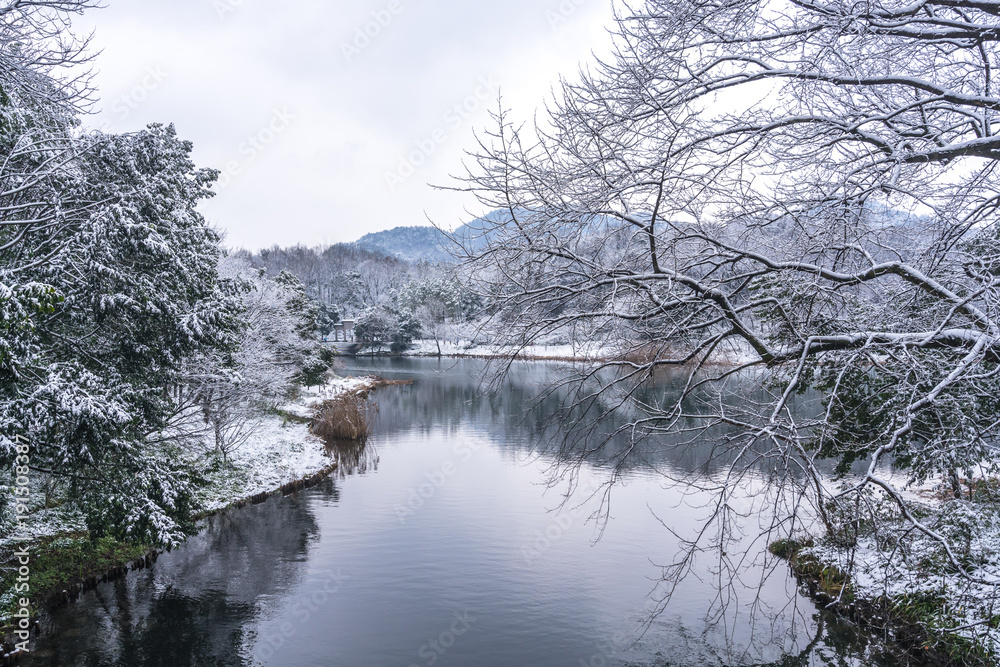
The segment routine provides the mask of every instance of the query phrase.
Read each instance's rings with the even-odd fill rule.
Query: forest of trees
[[[178,137],[172,126],[152,125],[140,132],[113,134],[86,130],[80,120],[94,94],[84,70],[88,57],[86,41],[74,38],[68,27],[71,16],[97,4],[86,0],[43,0],[29,3],[7,3],[0,13],[0,372],[0,461],[6,470],[22,470],[45,482],[45,502],[68,502],[82,510],[91,534],[154,544],[176,544],[190,532],[198,456],[216,451],[222,454],[239,435],[247,414],[274,406],[296,382],[313,382],[328,366],[315,336],[318,307],[307,298],[302,284],[288,273],[264,274],[225,252],[216,233],[197,210],[198,203],[211,195],[217,171],[197,168],[190,159],[192,145]]]
[[[253,253],[242,251],[237,254],[251,264],[274,274],[287,271],[301,281],[310,297],[318,302],[320,310],[319,335],[327,336],[332,324],[344,319],[356,320],[355,337],[371,349],[397,353],[405,351],[416,338],[425,338],[440,341],[450,337],[454,326],[473,323],[483,310],[483,301],[468,286],[468,280],[452,262],[410,261],[363,249],[351,244],[338,244],[322,248],[291,247],[285,248],[276,247]],[[468,332],[477,330],[473,325],[463,329]]]

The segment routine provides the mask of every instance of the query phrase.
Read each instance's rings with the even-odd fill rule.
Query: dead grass
[[[383,378],[376,378],[372,385],[372,389],[375,389],[393,386],[407,386],[415,384],[413,379],[391,380]]]
[[[366,391],[339,396],[325,401],[317,407],[309,431],[329,444],[345,441],[363,441],[368,437],[378,411],[377,405],[368,401]]]
[[[648,364],[659,360],[671,358],[675,354],[675,350],[668,344],[661,342],[657,343],[648,343],[638,347],[633,348],[625,352],[621,357],[624,361],[637,364]]]

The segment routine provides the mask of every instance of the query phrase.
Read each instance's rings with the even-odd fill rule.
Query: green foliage
[[[994,664],[990,650],[982,642],[961,635],[949,629],[954,625],[954,616],[949,599],[944,591],[938,592],[922,591],[899,595],[883,601],[888,613],[898,620],[920,627],[926,634],[923,644],[923,649],[946,657],[953,665],[985,665]]]
[[[235,326],[235,311],[215,298],[220,239],[194,208],[216,176],[213,171],[196,169],[190,159],[191,144],[178,139],[172,126],[157,126],[129,135],[93,135],[80,140],[87,146],[78,159],[77,168],[89,200],[101,202],[48,262],[20,272],[37,286],[34,309],[47,315],[24,333],[31,351],[19,370],[0,376],[0,435],[8,444],[17,434],[29,438],[33,466],[71,479],[71,499],[85,508],[94,535],[112,534],[138,542],[173,543],[189,531],[186,481],[177,469],[161,466],[158,447],[140,445],[163,425],[173,406],[163,388],[177,384],[185,358],[226,343]],[[14,450],[9,445],[0,452],[0,463],[10,464]]]
[[[322,355],[318,354],[307,359],[302,368],[295,378],[298,383],[307,387],[320,386],[325,380],[326,374],[330,367],[330,362],[326,361]]]
[[[288,271],[283,270],[273,279],[275,283],[285,288],[287,296],[287,307],[289,314],[300,320],[300,326],[297,332],[305,339],[312,339],[317,328],[317,322],[321,309],[319,304],[308,297],[305,287],[297,277]]]
[[[769,545],[768,551],[779,558],[786,559],[794,558],[804,547],[811,546],[811,542],[802,542],[792,539],[781,539]]]
[[[390,351],[396,354],[400,353],[408,349],[414,339],[420,335],[421,329],[421,324],[414,316],[404,313],[397,317],[394,328],[391,333],[390,344]]]
[[[111,537],[92,539],[84,535],[73,535],[60,537],[32,545],[29,550],[31,554],[31,595],[34,600],[41,601],[65,588],[68,584],[82,580],[145,555],[151,548],[146,545],[120,542]],[[0,589],[7,591],[12,587],[17,574],[16,568],[3,568],[3,574],[0,580]],[[13,598],[7,609],[0,609],[0,615],[7,616],[17,608]]]
[[[393,312],[387,309],[380,309],[372,308],[367,310],[357,319],[354,332],[356,339],[372,350],[377,350],[386,345],[392,353],[399,353],[406,350],[415,338],[420,335],[421,327],[420,322],[411,314],[404,312]]]
[[[895,442],[893,464],[897,469],[909,471],[912,480],[921,481],[937,476],[953,477],[960,472],[974,470],[984,461],[989,461],[990,442],[982,427],[983,416],[1000,414],[1000,378],[995,376],[996,364],[984,361],[981,373],[959,382],[943,383],[963,351],[924,350],[907,355],[864,356],[854,363],[817,365],[815,386],[824,392],[829,418],[815,441],[822,457],[836,460],[838,474],[846,474],[855,462],[866,459],[892,439],[895,433],[909,427]],[[945,384],[934,401],[911,415],[910,406],[915,396],[927,395],[940,384]]]
[[[822,562],[812,554],[807,553],[803,554],[799,553],[793,556],[790,561],[793,571],[799,576],[809,578],[815,581],[818,589],[831,597],[838,597],[848,602],[854,599],[854,592],[850,584],[850,578],[848,574],[839,568]]]
[[[75,479],[76,495],[85,513],[87,526],[92,537],[111,537],[119,541],[134,544],[152,544],[160,546],[175,546],[197,531],[194,516],[199,509],[192,498],[199,481],[190,463],[176,451],[174,457],[141,455],[105,475],[104,481],[114,484],[110,488],[89,484],[80,485]]]
[[[324,303],[318,304],[318,310],[316,318],[316,331],[321,338],[326,339],[333,330],[335,324],[339,323],[341,319],[339,313],[335,308]]]
[[[33,336],[39,316],[52,315],[65,299],[53,286],[34,283],[9,287],[0,283],[0,312],[3,316],[0,320],[0,383],[13,383],[19,378],[26,366],[30,365],[33,355],[37,353],[37,347],[34,343]]]

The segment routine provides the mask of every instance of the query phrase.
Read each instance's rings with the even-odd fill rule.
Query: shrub
[[[377,412],[377,406],[368,401],[366,393],[359,393],[340,396],[323,402],[317,410],[310,427],[311,432],[328,443],[346,440],[354,441],[366,440]]]

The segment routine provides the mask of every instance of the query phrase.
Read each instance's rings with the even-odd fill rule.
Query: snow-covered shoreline
[[[277,414],[262,417],[252,436],[228,456],[228,465],[208,474],[209,483],[196,495],[199,503],[209,514],[231,505],[265,493],[276,492],[286,485],[314,475],[330,466],[331,460],[321,439],[310,433],[307,421],[311,418],[314,404],[342,395],[373,389],[379,379],[373,377],[349,378],[335,378],[319,388],[303,388],[298,398],[278,407]]]
[[[930,534],[917,534],[903,522],[887,523],[879,529],[863,529],[852,545],[829,535],[816,542],[801,544],[783,542],[772,545],[772,552],[789,558],[792,570],[806,586],[815,599],[858,623],[883,633],[912,657],[938,664],[990,664],[1000,653],[1000,517],[992,500],[947,500],[923,504],[923,521],[936,535],[951,541],[951,556],[940,541]]]
[[[198,516],[205,518],[233,506],[239,507],[309,481],[315,481],[336,469],[336,462],[331,459],[322,440],[309,432],[309,422],[316,404],[347,394],[368,391],[378,386],[380,379],[373,377],[334,378],[321,387],[303,388],[296,399],[278,407],[274,412],[260,417],[251,435],[222,462],[212,452],[197,459],[207,466],[202,472],[207,483],[194,494],[200,510]],[[0,552],[5,560],[16,550],[22,548],[35,555],[40,548],[58,550],[63,542],[69,547],[87,534],[87,527],[83,516],[77,509],[64,505],[54,508],[40,508],[28,515],[29,532],[0,534]],[[83,576],[60,582],[50,590],[33,591],[40,602],[53,601],[53,595],[63,590],[63,599],[71,599],[76,593],[94,585],[100,577],[114,578],[127,571],[126,563],[116,563],[108,570],[106,565]],[[7,609],[14,598],[13,587],[0,592],[0,609]],[[148,564],[159,551],[151,547],[140,547],[147,552],[138,559]]]
[[[311,418],[313,405],[340,395],[372,389],[379,379],[372,377],[334,379],[321,387],[303,388],[296,399],[280,406],[275,413],[260,416],[252,434],[245,442],[229,454],[225,465],[205,471],[209,483],[197,492],[196,497],[204,515],[266,492],[275,492],[285,485],[313,475],[329,466],[331,461],[321,440],[309,432],[307,420]],[[64,506],[33,511],[25,523],[28,528],[26,533],[0,535],[0,551],[11,547],[61,535],[86,531],[84,517],[77,510]],[[205,456],[202,460],[207,464],[211,457]]]
[[[433,357],[440,356],[452,358],[477,358],[486,359],[515,358],[527,360],[607,361],[616,355],[613,350],[596,343],[572,344],[544,344],[519,347],[489,344],[479,345],[466,341],[441,341],[439,354],[437,342],[430,340],[416,340],[410,349],[402,353],[402,356],[421,357]]]
[[[414,341],[409,349],[400,354],[405,357],[436,357],[484,359],[515,359],[527,361],[565,361],[589,363],[608,362],[620,360],[626,357],[620,348],[602,341],[584,341],[572,343],[553,342],[519,346],[477,342],[471,339],[449,340],[418,339]],[[747,345],[742,349],[732,344],[728,349],[721,349],[706,363],[710,365],[733,366],[752,362],[757,358]]]

